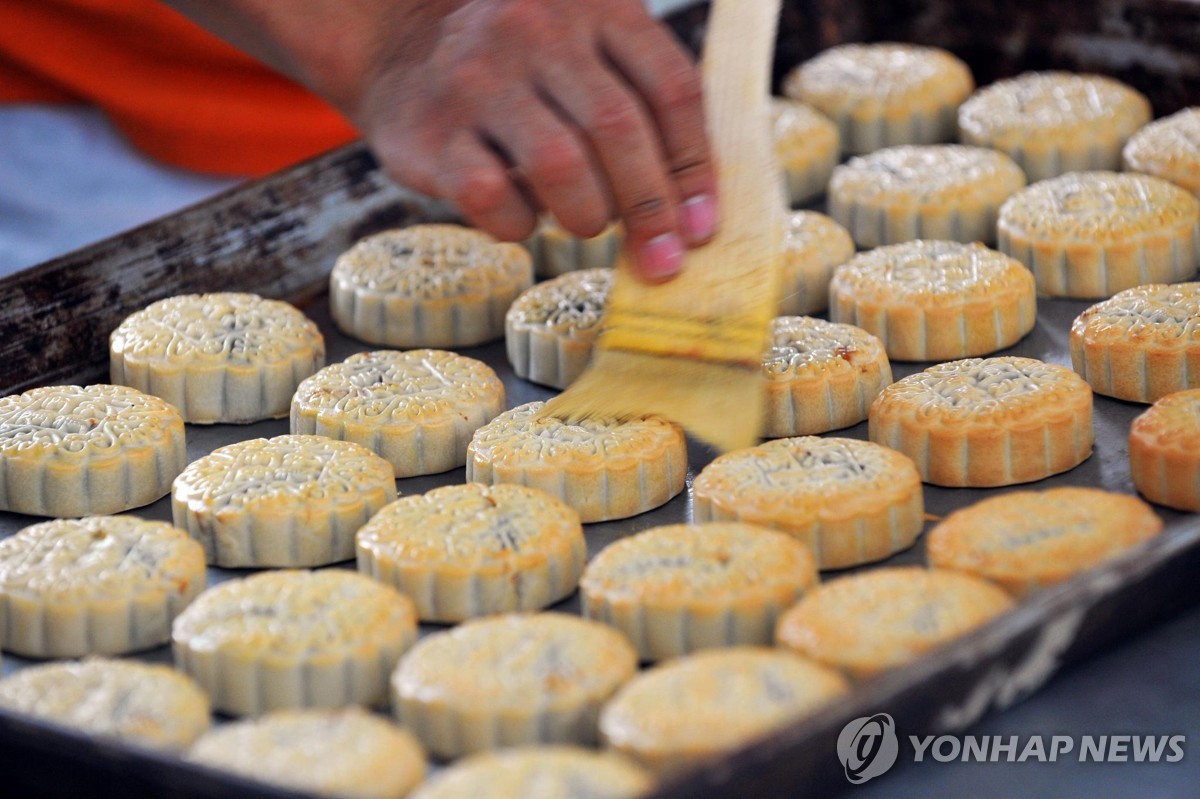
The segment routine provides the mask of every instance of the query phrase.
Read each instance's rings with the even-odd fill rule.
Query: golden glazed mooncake
[[[868,248],[920,239],[936,239],[964,242],[994,243],[997,214],[1003,203],[1027,184],[1021,170],[1007,155],[983,148],[949,144],[943,145],[893,147],[853,159],[836,168],[829,186],[829,215],[848,230],[859,247]]]
[[[1132,479],[1139,492],[1152,502],[1185,511],[1200,512],[1200,389],[1191,389],[1166,395],[1158,400],[1132,423],[1129,439],[1129,452]]]
[[[1022,357],[997,357],[986,359],[966,359],[936,365],[891,384],[876,398],[869,413],[869,439],[911,457],[925,482],[945,486],[993,487],[1033,481],[1074,468],[1090,456],[1093,442],[1092,393],[1087,384],[1069,368]]]
[[[1164,524],[1146,503],[1135,497],[1086,487],[1064,487],[1038,491],[1016,491],[986,499],[950,513],[931,530],[926,539],[927,558],[931,567],[961,571],[993,582],[1015,596],[1023,596],[1038,588],[1062,582],[1099,564],[1160,533]]]
[[[989,354],[1013,345],[1033,329],[1037,312],[1034,276],[1019,261],[979,244],[922,240],[878,248],[858,255],[837,269],[830,287],[831,303],[830,318],[834,321],[854,325],[880,338],[889,358],[901,361],[940,361]]]
[[[722,455],[705,467],[693,482],[693,518],[697,521],[740,521],[779,529],[797,538],[813,552],[821,569],[844,568],[884,558],[913,544],[924,527],[924,506],[921,479],[911,460],[899,452],[865,441],[843,438],[805,436],[777,440]]]
[[[961,142],[1004,151],[1019,164],[1031,183],[1073,171],[1117,169],[1120,164],[1122,147],[1131,135],[1151,120],[1151,107],[1146,97],[1123,83],[1104,76],[1051,71],[1027,73],[983,87],[974,93],[958,110],[958,129]]]
[[[811,211],[794,211],[787,214],[782,243],[780,316],[812,314],[827,310],[829,303],[829,284],[835,268],[849,260],[855,253],[855,244],[846,229],[826,215]]]
[[[952,571],[914,567],[897,567],[876,569],[835,579],[814,590],[783,616],[778,624],[777,643],[835,669],[842,669],[859,679],[912,661],[929,650],[963,634],[1014,607],[1014,600],[1002,589],[977,577]]]
[[[1178,284],[1150,284],[1129,289],[1086,310],[1073,322],[1070,333],[1070,349],[1073,366],[1097,393],[1133,402],[1152,403],[1173,392],[1200,387],[1200,282]]]
[[[1200,251],[1200,201],[1186,191],[1157,177],[1105,172],[1070,173],[1037,183],[1011,197],[1003,206],[997,223],[998,249],[1024,263],[1035,275],[1039,294],[1055,297],[1106,298],[1120,291],[1148,283],[1174,282],[1194,276]]]
[[[892,380],[891,365],[879,339],[857,327],[802,316],[784,316],[773,319],[770,330],[770,345],[763,358],[763,371],[767,379],[763,437],[774,438],[817,434],[854,425],[866,419],[872,399]]]
[[[844,44],[829,49],[797,67],[784,81],[784,94],[809,104],[835,121],[839,130],[842,154],[861,154],[900,144],[931,144],[953,140],[957,108],[974,90],[974,81],[968,68],[962,61],[945,50],[900,43]]]

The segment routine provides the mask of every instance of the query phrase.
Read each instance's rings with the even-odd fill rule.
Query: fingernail
[[[682,244],[678,236],[672,233],[668,233],[656,237],[643,244],[639,261],[643,276],[650,280],[659,280],[671,277],[678,273],[682,268],[684,251]]]
[[[707,240],[715,234],[717,222],[717,208],[712,196],[704,194],[687,199],[681,206],[681,213],[684,230],[690,241],[697,243]]]

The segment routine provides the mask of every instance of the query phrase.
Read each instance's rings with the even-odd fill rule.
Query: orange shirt
[[[157,0],[2,0],[0,11],[0,102],[88,103],[100,107],[137,148],[164,163],[212,174],[258,176],[353,139],[357,134],[345,119],[310,92],[209,34]]]

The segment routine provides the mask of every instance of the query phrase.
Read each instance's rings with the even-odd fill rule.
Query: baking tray
[[[363,147],[354,144],[164,219],[0,281],[0,393],[9,394],[39,385],[106,380],[107,335],[126,315],[158,298],[185,292],[237,289],[293,301],[322,327],[331,363],[368,347],[338,334],[331,323],[325,290],[333,258],[360,237],[390,227],[453,218],[447,208],[388,183]],[[850,718],[889,712],[903,734],[933,734],[965,728],[985,713],[1000,710],[1032,693],[1057,671],[1200,599],[1200,517],[1159,509],[1167,528],[1161,537],[1100,568],[1026,599],[1014,611],[909,665],[859,684],[845,700],[660,789],[659,797],[774,796],[821,795],[847,785],[835,749],[836,736]],[[106,794],[114,784],[133,795],[195,797],[296,797],[300,795],[192,766],[176,758],[90,738],[49,724],[0,711],[0,769],[7,794],[75,797]],[[1129,424],[1144,406],[1095,397],[1096,452],[1081,467],[1033,486],[1084,485],[1131,493],[1126,444]],[[1004,354],[1018,354],[1067,365],[1068,326],[1087,302],[1042,299],[1035,331]],[[615,539],[654,525],[691,518],[690,479],[715,453],[693,441],[688,490],[658,510],[627,520],[586,526],[590,555]],[[286,420],[243,426],[188,427],[189,459],[237,439],[286,433]],[[548,397],[551,392],[513,377],[500,343],[461,351],[490,363],[505,381],[509,406]],[[937,516],[1007,489],[948,489],[925,487],[927,511]],[[401,480],[397,486],[404,495],[463,480],[461,468],[442,475]],[[37,520],[0,512],[0,536]],[[922,563],[922,542],[884,564]],[[152,518],[171,518],[166,499],[133,513]],[[834,434],[866,438],[865,423]],[[923,365],[895,363],[897,380]],[[6,655],[5,674],[30,662]],[[212,568],[212,582],[243,573]],[[168,662],[166,646],[141,657]],[[578,598],[570,598],[555,609],[578,611]]]

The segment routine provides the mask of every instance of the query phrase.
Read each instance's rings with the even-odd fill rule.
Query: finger
[[[644,279],[654,281],[669,279],[682,268],[683,245],[678,226],[678,197],[669,176],[655,128],[648,114],[625,83],[596,56],[586,56],[571,70],[541,70],[538,78],[545,92],[586,135],[605,173],[611,195],[625,227],[627,244]]]
[[[690,244],[700,244],[711,238],[715,232],[718,220],[716,201],[716,173],[708,140],[699,70],[684,49],[667,30],[656,22],[643,25],[610,25],[603,30],[602,41],[605,52],[615,66],[636,89],[655,120],[678,196],[684,198],[680,213],[684,234]]]
[[[439,162],[442,167],[435,178],[435,194],[453,203],[468,222],[502,240],[519,241],[531,235],[536,224],[536,211],[508,174],[506,164],[473,132],[461,128],[447,142],[441,152]]]
[[[483,123],[488,135],[518,169],[522,178],[540,205],[552,213],[558,222],[571,233],[587,238],[600,234],[613,218],[613,205],[606,182],[600,174],[584,138],[569,122],[561,118],[532,90],[515,89],[490,103]]]

